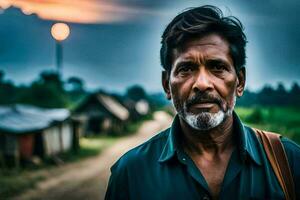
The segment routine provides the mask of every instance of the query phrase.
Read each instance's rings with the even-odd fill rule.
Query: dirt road
[[[68,164],[60,167],[49,173],[49,177],[45,180],[37,184],[37,186],[34,190],[30,190],[15,198],[18,200],[36,200],[40,199],[45,200],[66,200],[70,199],[75,200],[85,200],[104,199],[105,191],[110,173],[109,168],[120,156],[130,149],[140,144],[150,138],[161,130],[166,128],[170,125],[172,118],[164,112],[156,112],[154,115],[154,120],[147,121],[139,128],[138,133],[120,140],[112,146],[105,150],[98,156],[80,162]]]

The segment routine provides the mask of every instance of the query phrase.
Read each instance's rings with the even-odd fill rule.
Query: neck
[[[220,125],[212,129],[203,131],[196,130],[190,127],[183,119],[179,118],[183,134],[183,147],[188,154],[195,155],[203,155],[207,154],[212,156],[212,159],[216,155],[221,154],[226,151],[230,151],[234,148],[233,135],[233,116],[231,115],[224,120]]]

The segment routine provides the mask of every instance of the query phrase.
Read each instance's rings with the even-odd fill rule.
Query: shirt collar
[[[251,129],[247,128],[244,126],[235,112],[233,112],[233,117],[234,131],[237,136],[238,143],[238,147],[240,154],[241,160],[244,162],[247,158],[247,154],[256,164],[261,165],[261,159],[258,150],[256,141],[257,139],[255,135]],[[170,160],[175,154],[178,148],[178,135],[181,129],[178,115],[176,115],[170,128],[169,131],[168,137],[159,159],[158,161],[160,162],[164,162]]]
[[[247,154],[256,164],[261,165],[261,159],[258,148],[258,140],[255,134],[252,130],[252,129],[246,127],[241,121],[238,116],[235,112],[233,112],[234,130],[238,140],[238,146],[240,151],[240,155],[243,162],[247,159]]]
[[[176,151],[178,147],[178,143],[177,138],[179,137],[176,137],[178,133],[181,129],[179,120],[179,116],[177,115],[176,115],[170,128],[169,131],[168,137],[165,145],[159,159],[159,162],[164,162],[170,159],[174,156]]]

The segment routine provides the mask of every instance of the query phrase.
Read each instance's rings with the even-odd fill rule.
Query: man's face
[[[241,96],[243,92],[245,81],[244,71],[236,72],[229,50],[229,45],[227,41],[217,34],[209,34],[200,38],[191,40],[187,42],[179,49],[175,50],[172,68],[169,74],[163,77],[163,85],[168,97],[171,98],[180,118],[181,118],[194,129],[201,130],[209,130],[221,124],[227,117],[231,115],[235,105],[236,96]]]

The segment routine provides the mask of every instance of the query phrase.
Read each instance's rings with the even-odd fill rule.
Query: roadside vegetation
[[[24,190],[33,188],[37,182],[42,180],[45,178],[41,175],[36,174],[35,176],[31,176],[27,170],[22,170],[22,171],[15,169],[14,170],[0,169],[0,199],[8,199],[13,196],[18,194]]]
[[[260,129],[276,132],[291,139],[300,145],[300,107],[265,107],[259,106],[257,107],[238,107],[235,109],[242,121],[246,124],[253,127]]]

